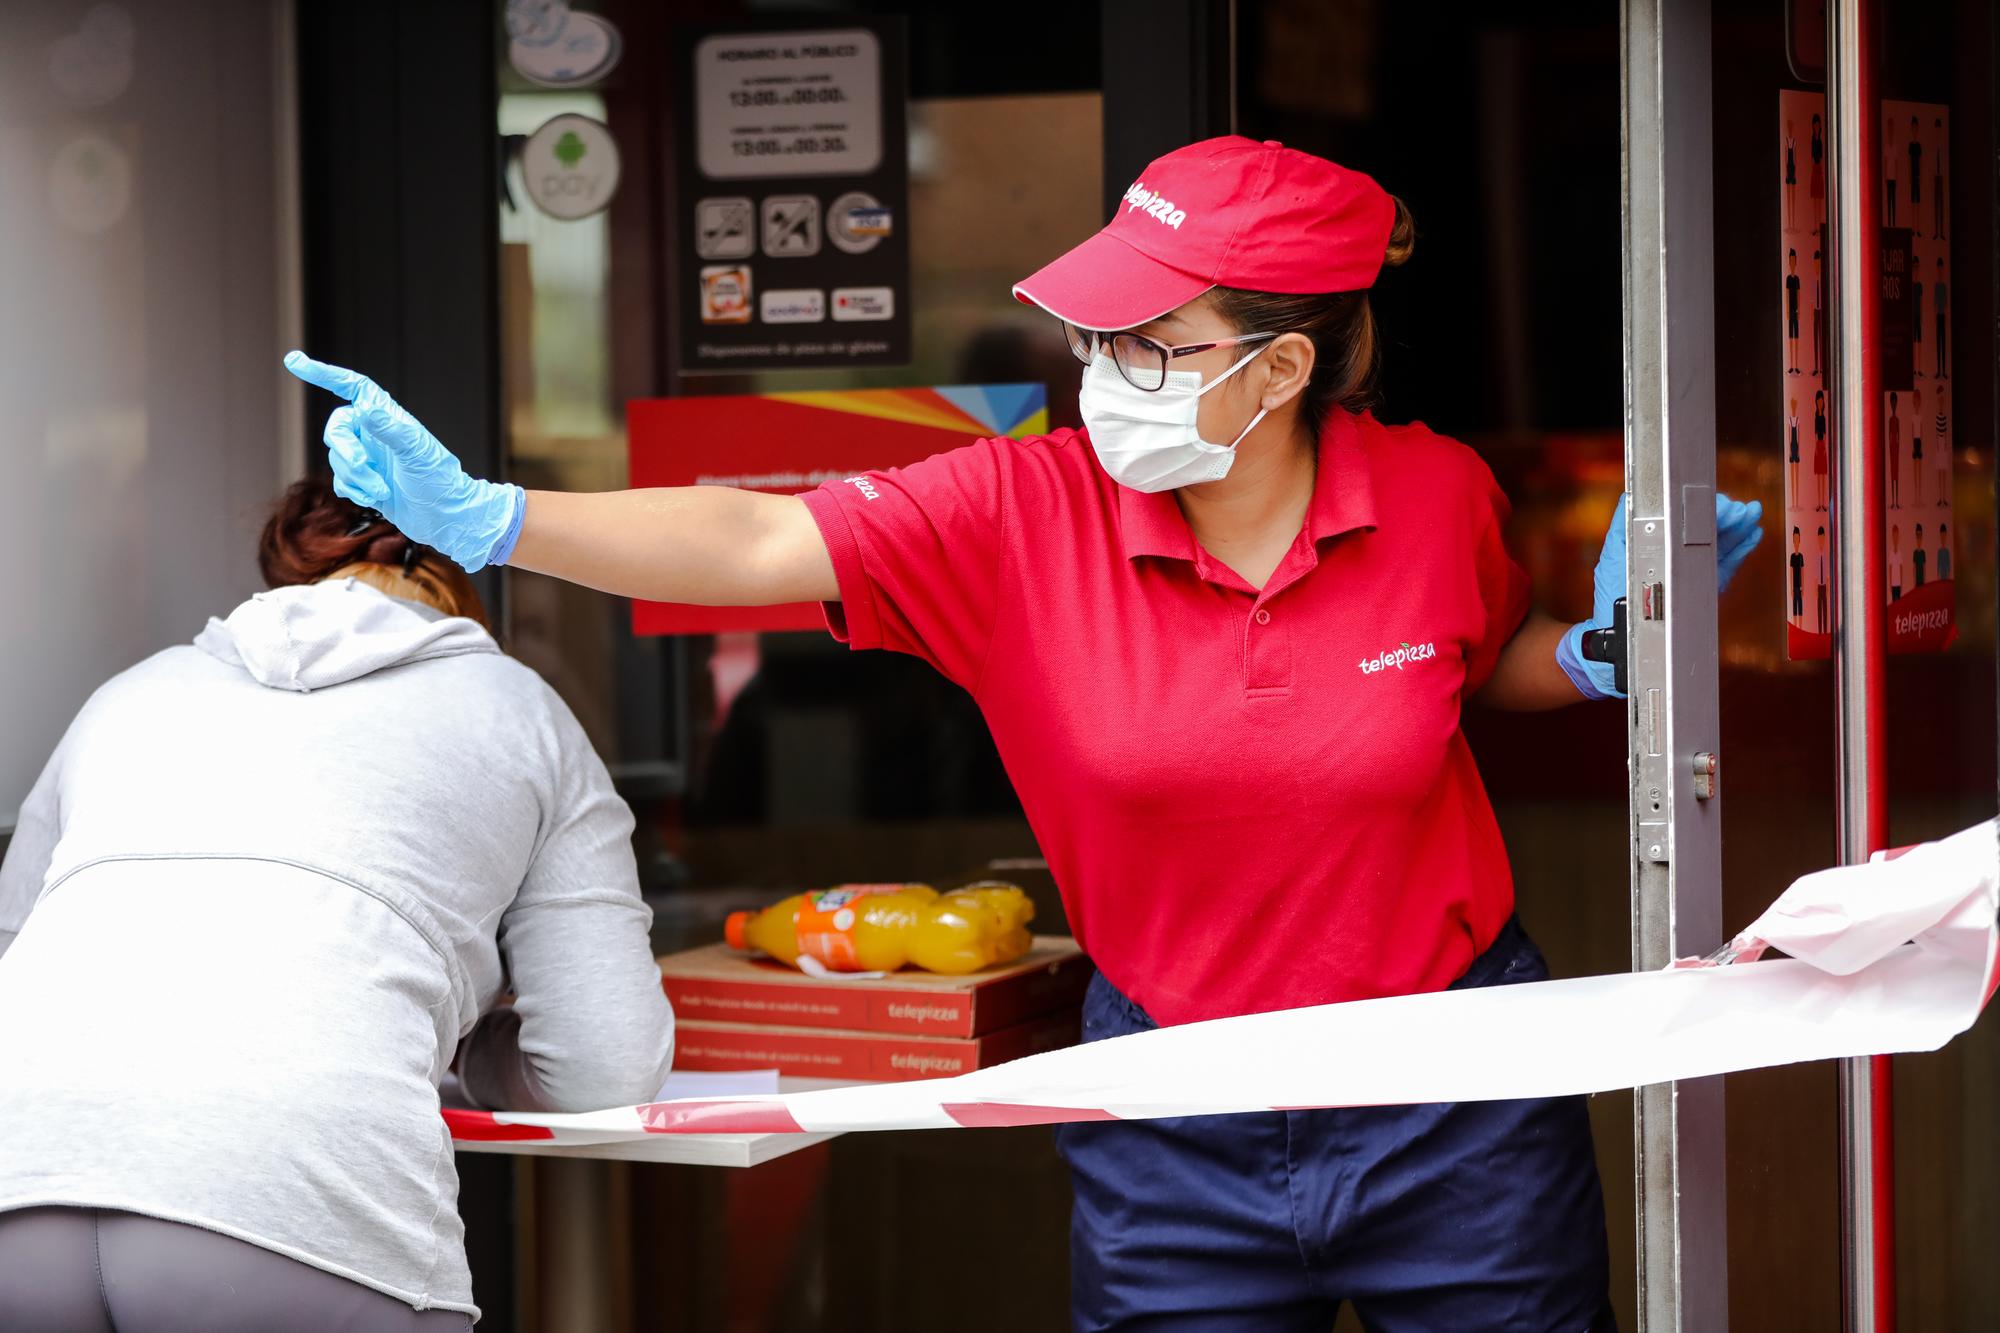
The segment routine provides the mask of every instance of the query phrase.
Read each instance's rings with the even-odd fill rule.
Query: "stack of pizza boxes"
[[[812,976],[765,958],[744,954],[721,942],[663,957],[658,961],[677,1019],[675,1068],[708,1071],[776,1068],[781,1075],[834,1080],[899,1081],[952,1076],[1078,1042],[1081,1000],[1092,974],[1091,964],[1068,935],[1036,935],[1031,951],[1017,961],[963,976],[942,976],[913,969],[863,976]]]

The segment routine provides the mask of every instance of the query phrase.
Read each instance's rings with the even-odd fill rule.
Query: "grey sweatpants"
[[[0,1327],[13,1333],[261,1333],[280,1328],[327,1330],[331,1333],[464,1333],[472,1324],[467,1314],[436,1310],[420,1312],[392,1296],[258,1246],[194,1226],[121,1211],[65,1207],[44,1207],[0,1212]]]

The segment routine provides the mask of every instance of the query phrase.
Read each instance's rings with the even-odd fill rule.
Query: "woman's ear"
[[[1263,355],[1269,370],[1262,390],[1260,405],[1265,411],[1274,411],[1293,399],[1303,391],[1311,377],[1316,361],[1316,350],[1311,338],[1299,333],[1286,333],[1273,341]]]

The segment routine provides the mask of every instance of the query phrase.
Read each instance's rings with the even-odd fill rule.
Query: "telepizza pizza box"
[[[1080,1011],[1071,1007],[975,1037],[950,1037],[889,1032],[867,1032],[681,1020],[676,1025],[674,1064],[678,1070],[776,1069],[780,1075],[883,1082],[949,1077],[1077,1043],[1080,1036]]]
[[[778,963],[742,954],[720,943],[659,958],[666,993],[682,1022],[754,1024],[964,1038],[979,1037],[1056,1011],[1077,1009],[1094,969],[1069,936],[1036,936],[1030,952],[1015,962],[963,976],[943,976],[912,969],[865,979],[815,978]]]

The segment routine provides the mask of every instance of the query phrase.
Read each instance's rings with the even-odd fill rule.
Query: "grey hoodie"
[[[452,1149],[435,1089],[463,1038],[460,1079],[478,1103],[517,1109],[586,1110],[642,1101],[658,1088],[671,1060],[673,1023],[651,955],[630,845],[632,818],[570,711],[532,671],[502,654],[480,627],[345,581],[261,593],[186,645],[162,652],[106,683],[79,713],[23,808],[0,878],[0,1211],[49,1203],[120,1208],[191,1223],[249,1240],[425,1307],[475,1312],[462,1242]],[[488,1013],[511,981],[515,1006]]]

